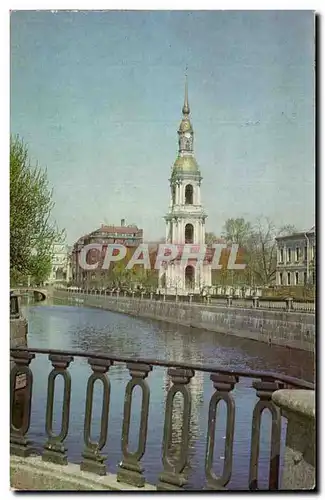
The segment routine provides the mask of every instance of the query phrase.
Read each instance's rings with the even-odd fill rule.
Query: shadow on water
[[[25,314],[29,322],[28,344],[32,347],[102,352],[109,355],[163,359],[192,363],[201,363],[237,369],[251,369],[279,372],[313,381],[314,371],[314,360],[311,354],[300,351],[273,346],[217,333],[160,322],[140,319],[99,309],[42,303],[25,309]],[[201,489],[205,486],[204,465],[209,401],[214,390],[208,374],[197,372],[190,384],[192,402],[189,462],[188,472],[189,480],[187,489]],[[147,449],[142,461],[147,480],[155,484],[162,470],[161,453],[166,393],[171,384],[165,368],[154,367],[147,380],[150,388],[150,398]],[[251,427],[253,407],[257,399],[250,380],[241,379],[233,391],[236,407],[236,420],[234,441],[233,472],[228,489],[247,489]],[[66,442],[69,460],[80,463],[83,446],[83,431],[86,384],[91,371],[86,359],[76,358],[69,368],[72,379],[72,390],[69,433]],[[121,435],[125,386],[130,377],[124,364],[115,364],[108,372],[111,383],[111,404],[108,428],[108,440],[102,452],[107,456],[107,469],[114,473],[121,458]],[[45,417],[47,376],[51,368],[46,356],[38,356],[31,364],[34,375],[34,383],[30,435],[40,449],[45,441],[44,427]],[[224,454],[226,408],[220,403],[216,427],[215,472],[220,472]],[[267,477],[269,451],[270,415],[263,411],[261,440],[260,475]],[[141,395],[140,389],[132,399],[131,425],[129,447],[133,451],[137,448]],[[99,383],[94,392],[92,437],[97,440],[101,418],[102,389]],[[55,429],[59,430],[61,418],[62,390],[62,381],[58,376],[55,394]],[[182,425],[181,412],[174,410],[173,441],[174,453],[178,454]],[[182,402],[175,400],[175,408],[182,406]]]

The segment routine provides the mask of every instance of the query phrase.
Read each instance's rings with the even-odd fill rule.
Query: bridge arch
[[[22,287],[20,288],[15,288],[10,290],[11,293],[15,293],[19,295],[23,295],[24,294],[29,293],[33,294],[35,298],[40,295],[42,301],[46,300],[48,296],[48,294],[47,290],[31,287]]]

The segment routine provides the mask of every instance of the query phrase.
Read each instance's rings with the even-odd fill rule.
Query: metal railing
[[[150,390],[147,380],[155,367],[164,367],[171,380],[171,385],[167,393],[165,404],[164,427],[162,447],[162,469],[157,485],[158,490],[181,490],[186,484],[187,478],[184,472],[189,460],[189,437],[191,406],[191,395],[189,385],[196,372],[209,373],[214,392],[210,400],[206,436],[205,469],[206,489],[211,490],[225,489],[233,474],[232,466],[236,407],[233,390],[241,378],[250,378],[258,400],[254,408],[252,420],[249,478],[248,489],[255,490],[259,489],[258,473],[260,432],[262,412],[267,407],[272,415],[271,449],[269,465],[268,490],[275,490],[279,489],[279,476],[281,429],[281,415],[279,409],[272,400],[272,393],[281,388],[291,388],[314,389],[314,384],[280,374],[255,371],[233,370],[210,366],[152,359],[135,359],[88,352],[66,351],[26,348],[15,348],[10,351],[14,363],[11,373],[11,418],[10,449],[12,454],[26,457],[35,452],[33,445],[29,440],[28,433],[30,427],[33,375],[30,365],[35,356],[47,355],[53,368],[48,377],[45,430],[47,437],[42,455],[44,461],[64,465],[68,463],[66,441],[69,431],[69,425],[71,390],[71,375],[68,368],[75,358],[86,358],[92,370],[85,388],[84,449],[80,469],[100,475],[106,475],[105,457],[100,452],[106,444],[111,397],[111,386],[108,374],[111,365],[122,363],[127,367],[131,378],[125,387],[124,412],[122,426],[121,449],[122,458],[117,471],[117,480],[138,487],[144,487],[146,480],[141,461],[146,451]],[[217,408],[220,401],[224,401],[227,411],[225,450],[223,466],[223,472],[218,477],[213,470],[214,460],[214,448]],[[130,429],[130,420],[133,390],[140,386],[142,393],[142,399],[137,451],[131,453],[128,448]],[[172,455],[170,446],[172,440],[174,399],[178,392],[183,396],[182,433],[180,453],[176,456]],[[94,385],[97,380],[101,381],[103,388],[100,434],[98,441],[91,441],[90,436],[92,421],[92,413]],[[59,374],[64,382],[61,429],[58,435],[53,433],[53,415],[55,380]],[[14,416],[19,392],[24,394],[23,408],[19,420]]]
[[[121,298],[134,298],[159,301],[166,301],[173,302],[188,303],[193,305],[198,304],[203,304],[206,306],[224,306],[236,308],[251,308],[292,312],[315,313],[315,302],[311,301],[307,302],[297,301],[290,297],[286,299],[271,300],[267,298],[256,297],[246,298],[238,298],[230,295],[226,296],[205,296],[190,294],[192,295],[175,295],[159,294],[151,292],[129,291],[116,291],[89,289],[66,289],[62,290],[72,294],[94,295]]]

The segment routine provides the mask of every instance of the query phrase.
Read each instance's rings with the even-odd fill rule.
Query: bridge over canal
[[[49,295],[49,290],[44,288],[30,287],[23,287],[19,288],[14,288],[9,291],[19,296],[27,295],[29,294],[33,295],[35,300],[39,300],[43,301],[47,299]]]

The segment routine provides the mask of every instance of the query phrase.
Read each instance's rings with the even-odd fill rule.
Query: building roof
[[[305,235],[312,235],[316,233],[315,228],[315,226],[312,226],[309,230],[296,232],[297,233],[289,234],[285,235],[276,237],[275,240],[278,241],[282,240],[300,238],[305,237]]]
[[[138,228],[137,226],[110,226],[102,225],[101,227],[92,232],[89,236],[98,233],[108,233],[129,234],[133,234],[138,232],[142,232],[143,230]]]

